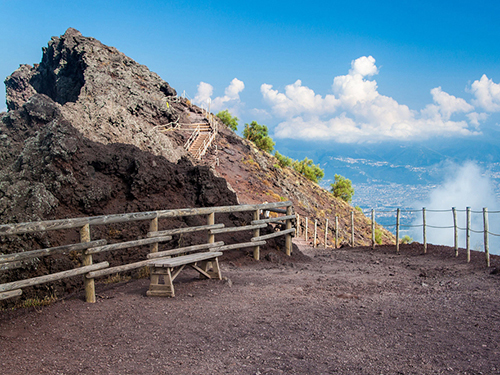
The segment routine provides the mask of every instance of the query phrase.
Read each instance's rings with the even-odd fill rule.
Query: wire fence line
[[[378,210],[372,209],[360,211],[371,220],[371,241],[373,249],[377,244],[381,244],[380,235],[380,224],[376,224],[376,213],[395,214],[396,218],[394,224],[383,223],[382,228],[395,228],[396,246],[396,252],[398,252],[401,241],[400,228],[422,228],[422,233],[424,253],[427,252],[428,229],[443,231],[453,230],[453,237],[455,256],[459,256],[459,233],[465,234],[467,262],[471,261],[471,234],[482,235],[482,240],[487,267],[490,266],[489,236],[500,237],[500,233],[495,233],[489,229],[488,214],[500,214],[500,211],[488,211],[487,207],[480,211],[474,211],[468,206],[465,210],[459,210],[455,208],[447,209],[408,209]],[[351,246],[355,246],[355,222],[354,217],[356,209],[350,212],[350,218],[343,218],[342,233],[340,235],[339,216],[335,216],[335,221],[330,224],[334,227],[329,229],[329,218],[324,219],[324,229],[320,219],[310,219],[306,216],[302,218],[297,214],[296,236],[304,236],[307,242],[311,238],[314,248],[322,241],[318,233],[321,229],[324,234],[324,247],[328,247],[328,237],[330,229],[335,238],[330,242],[333,248],[337,248],[342,235],[342,246],[346,243]],[[402,212],[421,213],[421,223],[413,219],[413,224],[401,224],[400,220]],[[428,220],[427,213],[430,218],[435,219],[436,214],[451,214],[453,225],[440,225]],[[475,221],[476,228],[472,227],[472,214],[481,214],[482,229],[477,229],[478,220]],[[458,213],[465,213],[466,227],[459,226]],[[345,237],[350,231],[350,241],[346,241]],[[440,215],[440,220],[443,221],[451,217],[444,218]],[[313,231],[309,232],[310,223],[313,227]],[[383,215],[385,221],[388,215]],[[500,221],[496,219],[497,225]]]
[[[455,255],[458,256],[458,244],[459,232],[465,232],[467,258],[467,262],[470,262],[470,252],[471,240],[470,242],[471,233],[479,234],[483,234],[483,244],[487,267],[490,267],[489,236],[500,237],[500,233],[495,233],[489,230],[489,214],[500,214],[500,211],[489,211],[485,206],[482,211],[472,210],[469,206],[465,209],[457,209],[454,207],[450,209],[402,209],[398,208],[394,210],[362,210],[367,217],[371,216],[372,221],[375,221],[376,213],[392,213],[396,215],[396,224],[384,225],[384,227],[396,227],[396,244],[397,252],[399,252],[400,236],[400,228],[422,228],[423,241],[424,249],[424,253],[427,252],[427,233],[426,229],[454,229],[454,241]],[[453,225],[436,225],[427,223],[427,213],[452,213]],[[413,224],[400,224],[401,213],[407,213],[421,213],[421,223]],[[474,214],[482,214],[482,229],[473,229],[471,216]],[[466,213],[466,226],[462,227],[458,225],[457,213]]]

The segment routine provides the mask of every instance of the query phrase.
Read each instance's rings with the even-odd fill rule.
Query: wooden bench
[[[171,258],[162,258],[150,263],[151,271],[151,281],[147,296],[162,296],[175,297],[173,282],[182,270],[188,265],[199,273],[201,278],[209,278],[222,279],[219,266],[218,259],[224,253],[216,251],[211,251],[179,256]],[[160,283],[161,279],[163,279],[163,283]]]

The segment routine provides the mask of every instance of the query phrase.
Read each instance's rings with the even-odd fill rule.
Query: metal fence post
[[[423,224],[423,240],[424,250],[424,254],[427,253],[427,246],[426,229],[426,207],[422,208]]]
[[[472,208],[468,207],[466,209],[466,244],[467,258],[467,262],[470,262],[470,240],[471,220],[471,209]]]
[[[456,208],[454,207],[452,207],[453,218],[454,224],[454,243],[455,255],[457,258],[458,254],[458,236],[457,219],[457,215]]]
[[[375,211],[373,208],[371,211],[371,220],[372,238],[372,249],[376,248],[375,247],[375,242],[376,244],[375,237]]]
[[[488,238],[489,229],[488,216],[488,210],[487,208],[483,208],[483,214],[484,234],[484,245],[486,260],[487,267],[490,267],[489,243]]]
[[[325,249],[327,248],[328,230],[329,220],[327,217],[325,227],[325,237],[324,241]]]
[[[292,238],[291,233],[285,235],[285,247],[286,255],[291,256],[292,252]],[[286,209],[286,215],[290,217],[293,213],[292,206],[288,206]],[[288,230],[292,228],[292,223],[291,219],[287,219],[286,222],[286,229]]]
[[[351,211],[351,246],[354,247],[354,213],[355,212]]]
[[[396,248],[398,254],[399,252],[399,239],[400,221],[400,208],[397,208],[396,228]]]

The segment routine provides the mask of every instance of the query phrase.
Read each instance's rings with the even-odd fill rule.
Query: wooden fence
[[[0,300],[22,295],[22,288],[59,280],[78,275],[84,275],[86,302],[96,302],[95,289],[95,278],[141,268],[162,257],[168,256],[159,252],[159,244],[170,241],[173,235],[186,233],[207,232],[206,243],[178,248],[178,254],[203,249],[211,251],[225,251],[252,247],[254,259],[260,260],[260,246],[264,245],[268,239],[285,235],[285,253],[291,256],[292,244],[292,235],[295,231],[291,224],[294,219],[292,201],[261,204],[177,209],[68,219],[0,225],[0,236],[9,236],[50,231],[54,230],[79,229],[80,243],[27,251],[10,254],[0,254],[0,270],[9,270],[22,267],[22,261],[58,253],[77,252],[82,255],[82,267],[37,277],[0,284]],[[123,242],[108,244],[106,239],[91,239],[91,227],[115,223],[129,223],[149,220],[149,231],[146,238]],[[93,254],[147,245],[151,248],[147,259],[110,268],[108,261],[93,264]],[[207,225],[163,230],[159,230],[158,219],[183,217],[196,215],[206,216]],[[249,225],[230,227],[216,223],[216,213],[253,212],[253,219]],[[214,241],[217,234],[234,232],[239,231],[253,231],[249,242],[229,244]],[[260,236],[260,230],[271,223],[285,223],[285,229]],[[261,215],[265,210],[284,215],[276,218],[261,219]],[[168,251],[169,257],[173,251]]]

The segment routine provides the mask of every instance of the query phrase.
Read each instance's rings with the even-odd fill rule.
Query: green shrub
[[[355,210],[360,211],[358,212],[363,213],[363,211],[361,207],[359,206],[355,206]]]
[[[335,177],[335,182],[331,186],[331,191],[335,197],[337,197],[343,200],[348,203],[350,203],[354,194],[354,189],[352,186],[352,182],[348,179],[340,175],[335,174],[334,179]]]
[[[215,115],[228,127],[232,130],[235,131],[237,130],[238,124],[239,119],[235,116],[233,117],[227,109],[226,110],[220,111]]]
[[[256,121],[252,121],[250,125],[245,123],[245,128],[243,134],[245,138],[253,142],[258,148],[262,150],[270,153],[274,148],[275,143],[273,142],[272,138],[268,136],[268,130],[267,126],[258,124]]]
[[[319,164],[317,165],[313,164],[313,160],[306,158],[301,161],[296,160],[292,162],[292,167],[299,173],[303,175],[310,180],[317,183],[324,177],[324,170],[320,168]]]
[[[293,161],[292,159],[283,155],[281,155],[277,150],[274,155],[278,161],[278,163],[279,167],[283,168],[285,167],[289,167],[292,165]]]
[[[413,239],[408,235],[406,235],[402,237],[400,241],[401,244],[409,244],[413,242]]]

